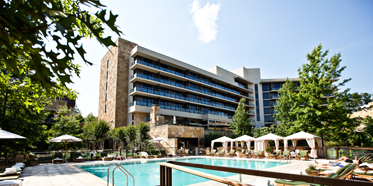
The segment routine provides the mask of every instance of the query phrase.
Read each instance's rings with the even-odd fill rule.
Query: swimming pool
[[[114,164],[123,166],[129,172],[130,172],[135,179],[135,186],[146,186],[159,185],[160,181],[160,166],[157,164],[160,162],[173,161],[177,161],[211,165],[231,167],[252,169],[259,170],[273,167],[286,164],[288,163],[269,161],[257,161],[237,159],[228,159],[206,158],[187,158],[185,159],[168,159],[152,161],[145,161],[147,160],[132,162],[125,161],[119,162],[120,161],[102,164],[76,165],[78,167],[106,181],[107,179],[107,170],[109,166]],[[180,186],[198,183],[208,181],[210,180],[203,178],[180,171],[172,169],[172,178],[173,185]],[[232,176],[237,174],[232,173],[217,171],[196,168],[186,167],[188,168],[198,170],[207,173],[222,177],[227,177]],[[126,178],[119,170],[115,170],[115,183],[117,184],[126,182]],[[133,186],[132,185],[132,180],[133,179],[129,178],[129,185]],[[110,183],[112,179],[111,177],[112,175],[110,170]],[[114,166],[110,169],[113,170]]]

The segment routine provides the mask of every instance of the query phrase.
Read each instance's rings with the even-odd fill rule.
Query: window
[[[150,120],[150,116],[148,116],[150,115],[146,116],[146,122],[149,122]]]
[[[263,84],[262,87],[262,91],[269,91],[269,84]]]
[[[107,105],[105,103],[105,113],[107,113]]]
[[[269,93],[263,93],[263,99],[270,99],[270,97]]]
[[[109,59],[107,62],[107,70],[109,67]]]
[[[274,109],[272,108],[264,108],[264,114],[273,114],[274,113]]]
[[[265,121],[266,122],[274,122],[274,117],[270,116],[266,116],[264,117]]]

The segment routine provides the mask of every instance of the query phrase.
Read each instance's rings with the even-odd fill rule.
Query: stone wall
[[[129,80],[130,53],[132,49],[137,45],[130,42],[119,38],[116,42],[117,47],[111,47],[110,49],[101,60],[100,72],[99,103],[98,118],[106,121],[110,123],[113,127],[117,128],[118,127],[127,126],[128,106],[128,96],[129,92],[128,88]],[[105,100],[106,94],[107,92],[106,111],[105,113]],[[107,62],[109,59],[109,66],[107,69]],[[106,91],[106,83],[108,83],[108,88]]]
[[[141,122],[146,122],[146,116],[150,114],[144,113],[135,113],[133,114],[134,120],[134,125],[137,125]]]
[[[168,142],[162,142],[161,144],[161,148],[166,149],[169,153],[176,154],[177,146],[178,142],[178,138],[198,138],[198,144],[200,144],[200,147],[203,146],[204,138],[204,128],[200,127],[176,126],[178,125],[162,125],[160,126],[155,126],[151,127],[149,134],[151,138],[162,137],[168,139]]]

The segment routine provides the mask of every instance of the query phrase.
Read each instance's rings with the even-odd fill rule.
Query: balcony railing
[[[231,92],[235,93],[236,94],[240,94],[240,92],[217,84],[210,82],[210,81],[203,78],[198,78],[192,75],[185,74],[178,72],[174,70],[170,70],[170,69],[155,65],[138,59],[134,61],[136,62],[131,63],[131,67],[137,63],[144,65],[161,70],[167,72],[180,76],[197,81],[218,88]],[[243,87],[247,89],[252,91],[252,89],[248,89],[249,88]]]
[[[250,114],[255,115],[255,112],[249,111],[247,112]]]
[[[176,94],[172,94],[161,91],[154,90],[140,87],[134,87],[134,88],[130,90],[130,93],[137,91],[153,94],[167,97],[184,100],[207,105],[218,107],[231,110],[233,111],[236,109],[233,107],[222,105],[218,103],[214,103],[210,102],[187,97],[178,95]]]
[[[209,95],[224,99],[228,100],[229,101],[237,102],[237,100],[233,98],[228,97],[223,95],[211,92],[206,91],[201,89],[198,89],[194,87],[185,85],[171,81],[160,78],[157,78],[139,73],[135,73],[137,74],[132,75],[130,79],[132,79],[138,77],[154,81],[159,82],[170,85],[186,89],[198,92]]]
[[[217,111],[210,111],[204,112],[206,111],[200,111],[192,109],[178,107],[165,105],[160,105],[161,110],[162,109],[173,110],[183,112],[193,113],[198,114],[204,115],[205,114],[209,114],[221,116],[228,117],[226,118],[232,119],[233,116],[231,116],[225,113]],[[130,103],[131,106],[137,105],[142,106],[150,107],[154,104],[152,103],[144,102],[136,101],[135,101]]]

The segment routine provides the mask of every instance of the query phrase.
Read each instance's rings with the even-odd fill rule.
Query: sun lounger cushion
[[[325,177],[328,178],[339,178],[339,175],[335,173],[332,173],[327,176]]]
[[[18,186],[22,185],[22,180],[5,180],[0,182],[2,183],[0,185],[6,185],[11,186],[9,185],[13,186],[17,185]]]
[[[275,183],[283,184],[288,185],[309,185],[311,184],[315,186],[321,186],[318,184],[310,183],[298,181],[293,181],[289,180],[291,181],[277,179],[276,181],[275,179]]]
[[[10,176],[0,177],[0,181],[7,180],[11,180],[20,178],[19,177],[19,175],[13,175],[15,176]]]
[[[343,170],[342,173],[339,174],[339,176],[342,176],[346,174],[352,170],[353,169],[354,169],[357,164],[350,164],[350,166]]]
[[[373,176],[373,172],[366,172],[368,173],[360,172],[354,172],[354,174],[361,175],[366,175]]]
[[[17,172],[16,168],[6,168],[4,172],[4,174],[16,174]]]
[[[21,167],[17,166],[13,166],[10,168],[15,168],[17,172],[18,171],[21,171],[22,170]]]
[[[347,165],[339,169],[334,173],[337,174],[338,174],[338,175],[343,172],[346,168],[350,166],[350,165],[351,164]]]
[[[359,165],[359,167],[368,167],[373,169],[373,165],[368,163],[361,163],[363,164]]]

